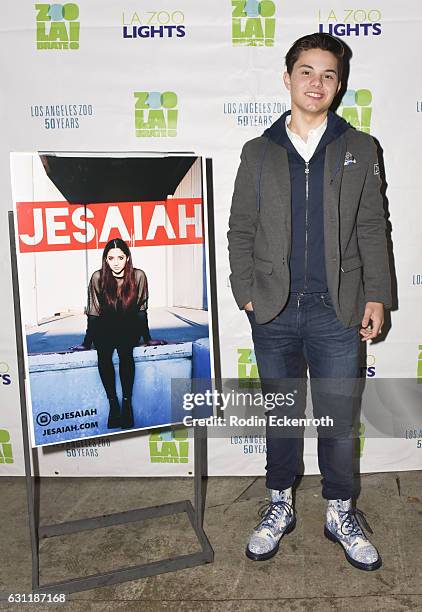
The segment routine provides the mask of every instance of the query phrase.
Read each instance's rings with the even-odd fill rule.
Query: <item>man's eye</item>
[[[303,71],[302,74],[307,75],[309,75],[309,71]]]
[[[331,79],[335,78],[332,76],[334,75],[329,74],[328,75],[327,73],[326,78]]]

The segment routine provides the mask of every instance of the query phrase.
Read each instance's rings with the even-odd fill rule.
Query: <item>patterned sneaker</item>
[[[271,501],[268,506],[266,503],[258,512],[262,520],[255,528],[250,538],[246,551],[247,558],[257,561],[266,560],[274,556],[277,552],[279,547],[279,543],[283,535],[290,533],[295,528],[296,520],[292,500],[292,487],[280,491],[269,489],[271,496]]]
[[[351,499],[345,501],[341,500],[328,500],[327,514],[327,518],[324,530],[325,536],[331,541],[340,543],[343,547],[346,558],[354,567],[364,570],[369,571],[375,570],[381,567],[382,561],[377,549],[370,543],[359,524],[357,516],[360,517],[367,531],[373,533],[366,521],[361,511],[352,509]]]

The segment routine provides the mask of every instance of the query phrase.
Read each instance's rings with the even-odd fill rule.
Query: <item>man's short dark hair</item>
[[[345,48],[342,42],[338,39],[326,33],[321,33],[319,32],[303,36],[294,42],[294,43],[287,53],[285,58],[287,71],[290,76],[292,74],[293,67],[302,51],[306,51],[312,49],[319,49],[330,52],[337,58],[338,72],[338,79],[341,80],[343,71],[343,60],[345,52]]]

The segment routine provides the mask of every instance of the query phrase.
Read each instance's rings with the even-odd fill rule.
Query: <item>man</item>
[[[342,545],[348,562],[361,570],[374,570],[381,566],[381,556],[362,530],[352,506],[353,484],[353,432],[351,423],[354,395],[350,382],[359,378],[359,340],[367,341],[380,334],[384,319],[384,307],[391,307],[390,284],[381,183],[375,143],[370,136],[353,128],[329,109],[341,86],[344,52],[343,43],[327,34],[317,33],[305,36],[296,41],[286,55],[286,71],[283,78],[291,97],[291,111],[284,114],[261,136],[244,144],[235,184],[228,233],[232,291],[239,307],[245,310],[251,326],[262,391],[285,388],[286,379],[303,378],[306,363],[310,373],[314,416],[327,412],[337,418],[334,436],[318,428],[318,460],[323,479],[322,495],[328,501],[325,534],[327,538]],[[299,435],[282,436],[267,424],[267,484],[271,501],[250,538],[245,554],[253,560],[265,560],[276,554],[282,536],[293,530],[296,521],[292,498],[292,487],[298,472]],[[332,379],[339,383],[320,387],[316,383]]]

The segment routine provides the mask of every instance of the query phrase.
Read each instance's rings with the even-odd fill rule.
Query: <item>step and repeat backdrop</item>
[[[0,175],[0,262],[2,293],[0,303],[0,475],[22,475],[24,471],[7,216],[12,207],[10,156],[12,152],[52,151],[79,152],[163,152],[192,154],[212,159],[219,335],[222,375],[226,378],[255,378],[257,373],[248,321],[231,296],[226,236],[233,185],[243,142],[259,135],[289,108],[289,98],[282,81],[285,53],[297,37],[320,30],[340,37],[352,50],[351,68],[346,90],[337,112],[357,128],[375,136],[383,149],[389,217],[392,229],[392,268],[397,303],[391,314],[385,341],[369,346],[362,367],[369,382],[402,379],[422,380],[422,208],[420,204],[420,145],[422,133],[422,88],[417,72],[422,6],[412,1],[381,0],[363,5],[327,0],[313,3],[287,0],[165,0],[156,3],[149,0],[82,0],[58,4],[3,0],[0,30],[1,106]],[[40,475],[124,475],[143,476],[190,475],[193,468],[192,429],[169,430],[81,440],[37,450]],[[405,428],[385,428],[382,436],[369,435],[370,404],[360,426],[361,471],[422,469],[422,433],[419,420],[406,417]],[[209,438],[209,473],[213,475],[264,474],[265,439],[260,431],[243,435]],[[398,421],[410,398],[392,384],[376,396],[388,419]],[[304,446],[305,473],[317,473],[316,440],[308,436]]]

